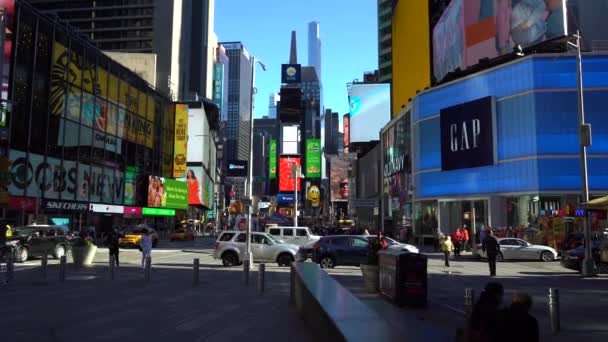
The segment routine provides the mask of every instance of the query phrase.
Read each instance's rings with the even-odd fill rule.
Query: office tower
[[[214,70],[213,97],[214,102],[220,107],[220,119],[223,123],[228,120],[227,112],[228,108],[228,96],[229,60],[225,48],[221,45],[219,45],[216,50],[216,54]]]
[[[379,81],[382,82],[390,82],[392,78],[392,21],[393,1],[389,0],[378,0],[378,59]]]
[[[302,67],[301,87],[303,95],[304,121],[304,126],[305,138],[320,138],[320,122],[321,84],[314,67],[310,66]]]
[[[273,192],[270,185],[269,169],[270,159],[270,144],[271,138],[278,142],[280,138],[279,129],[279,121],[275,119],[254,119],[254,153],[255,157],[252,163],[254,180],[253,181],[253,192],[254,196],[264,196],[271,195]],[[276,178],[273,182],[276,183]]]
[[[64,1],[30,0],[29,2],[43,12],[56,15],[89,39],[100,49],[109,53],[111,57],[129,68],[141,73],[142,59],[146,60],[156,75],[154,84],[159,91],[172,95],[175,100],[193,100],[204,97],[212,98],[211,90],[213,61],[209,60],[214,48],[213,20],[214,14],[214,0],[126,0]]]
[[[320,31],[319,22],[313,21],[308,24],[308,65],[314,67],[316,71],[319,81],[323,80],[322,79],[322,69],[321,48]]]
[[[249,160],[251,106],[252,94],[251,94],[253,83],[252,76],[252,64],[253,60],[241,42],[226,42],[220,44],[225,48],[229,61],[228,94],[228,101],[227,120],[225,126],[226,150],[227,160],[235,159],[242,160]]]
[[[280,100],[280,98],[279,94],[275,93],[271,93],[269,97],[269,101],[268,118],[271,119],[277,119],[277,105]]]
[[[325,155],[333,155],[337,154],[339,145],[338,143],[339,135],[339,117],[337,112],[334,112],[330,109],[326,109],[324,117],[325,121],[324,124],[324,149]]]

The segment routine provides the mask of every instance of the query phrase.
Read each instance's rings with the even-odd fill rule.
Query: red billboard
[[[294,191],[295,186],[295,182],[292,176],[292,166],[295,165],[301,166],[301,157],[295,157],[281,156],[279,159],[279,192],[285,192]],[[297,190],[300,191],[302,179],[301,178],[298,182]]]

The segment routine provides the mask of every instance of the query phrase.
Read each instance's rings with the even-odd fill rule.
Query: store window
[[[415,214],[415,223],[417,234],[428,235],[426,236],[433,235],[437,231],[438,225],[438,206],[437,201],[424,201],[416,203]]]

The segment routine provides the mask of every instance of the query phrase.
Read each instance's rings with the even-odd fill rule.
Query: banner
[[[186,172],[188,130],[188,106],[185,104],[176,104],[175,121],[175,136],[173,178],[181,178]]]
[[[125,175],[124,205],[135,205],[136,199],[136,182],[137,176],[139,172],[139,168],[132,166],[126,166]]]
[[[148,192],[147,207],[154,207],[169,208],[180,209],[188,209],[188,185],[184,182],[157,176],[148,176]]]
[[[321,148],[320,139],[306,139],[306,169],[305,174],[306,178],[321,178]]]
[[[186,175],[186,181],[188,188],[188,205],[202,205],[201,197],[202,199],[202,189],[204,177],[204,172],[203,168],[199,166],[200,167],[188,167]]]
[[[275,139],[270,139],[270,143],[269,164],[269,178],[272,179],[276,179],[277,175],[277,140]]]

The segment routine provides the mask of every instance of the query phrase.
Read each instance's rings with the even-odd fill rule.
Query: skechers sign
[[[247,177],[248,173],[248,162],[245,160],[231,160],[228,164],[227,176],[230,177]]]
[[[477,167],[486,166],[495,164],[496,158],[496,145],[495,100],[492,96],[480,99],[444,109],[440,111],[441,142],[441,162],[443,171]]]

